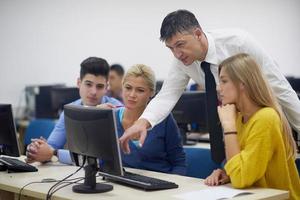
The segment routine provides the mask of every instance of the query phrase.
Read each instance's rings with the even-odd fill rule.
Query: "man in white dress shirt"
[[[124,152],[131,153],[128,144],[128,140],[134,137],[138,137],[141,147],[147,135],[147,129],[153,127],[165,118],[171,111],[182,94],[186,86],[191,78],[201,86],[205,85],[204,73],[200,66],[202,61],[210,62],[210,67],[216,82],[218,85],[218,65],[225,59],[239,53],[246,53],[254,57],[262,69],[277,97],[293,129],[300,133],[300,102],[295,91],[292,88],[284,76],[280,71],[278,65],[250,35],[240,30],[232,29],[223,29],[204,32],[198,22],[193,13],[186,10],[177,10],[167,15],[163,21],[160,32],[161,36],[160,38],[172,52],[175,58],[176,58],[160,91],[156,97],[150,102],[144,112],[136,123],[125,131],[124,135],[120,139],[121,145]]]

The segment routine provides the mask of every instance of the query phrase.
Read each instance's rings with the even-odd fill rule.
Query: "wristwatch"
[[[58,151],[59,150],[55,149],[53,151],[53,156],[51,158],[51,162],[57,162],[58,160]]]

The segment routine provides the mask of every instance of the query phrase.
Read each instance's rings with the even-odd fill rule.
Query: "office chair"
[[[198,148],[192,148],[184,147],[184,150],[186,154],[187,170],[186,176],[194,177],[197,178],[201,178],[203,179],[210,175],[215,169],[220,168],[220,165],[216,164],[213,160],[212,162],[211,156],[210,149]]]
[[[31,139],[34,138],[40,138],[41,136],[46,139],[47,139],[50,134],[54,128],[55,124],[54,120],[50,119],[35,119],[30,122],[25,132],[24,144],[25,150],[26,152],[26,147],[31,143]]]

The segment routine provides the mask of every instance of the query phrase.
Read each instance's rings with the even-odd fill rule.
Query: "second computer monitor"
[[[0,104],[0,155],[4,155],[17,157],[20,156],[19,150],[17,137],[15,127],[12,111],[12,106],[9,104]]]
[[[56,112],[56,117],[59,117],[60,112],[63,110],[64,105],[68,104],[78,99],[80,99],[79,90],[77,87],[63,87],[61,88],[53,88],[51,91],[51,95],[52,109],[55,114]]]
[[[206,99],[205,92],[195,91],[187,91],[189,92],[184,92],[173,109],[172,112],[173,115],[178,124],[197,124],[199,130],[197,131],[203,132],[207,132],[208,130],[207,122],[206,105]]]
[[[34,101],[35,107],[35,118],[55,118],[56,112],[55,114],[51,108],[51,92],[53,88],[57,88],[64,87],[64,84],[56,84],[52,85],[42,85],[34,87],[33,85],[33,90],[37,90],[37,94],[33,94],[35,95],[35,103]],[[27,88],[28,90],[30,89],[28,88]]]

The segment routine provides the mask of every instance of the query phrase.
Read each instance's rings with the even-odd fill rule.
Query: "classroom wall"
[[[163,79],[166,75],[173,57],[171,53],[159,39],[159,32],[161,23],[166,14],[180,8],[191,10],[197,17],[203,29],[224,28],[241,28],[251,33],[277,61],[285,75],[291,75],[300,77],[300,69],[297,62],[300,57],[300,0],[227,0],[223,1],[213,0],[191,0],[179,1],[175,0],[155,1],[127,0],[125,1],[108,0],[0,0],[0,7],[0,103],[13,103],[14,108],[24,106],[24,85],[63,83],[74,87],[79,71],[79,63],[88,56],[99,56],[107,59],[109,63],[120,63],[127,68],[136,63],[143,63],[153,67],[159,79]]]

